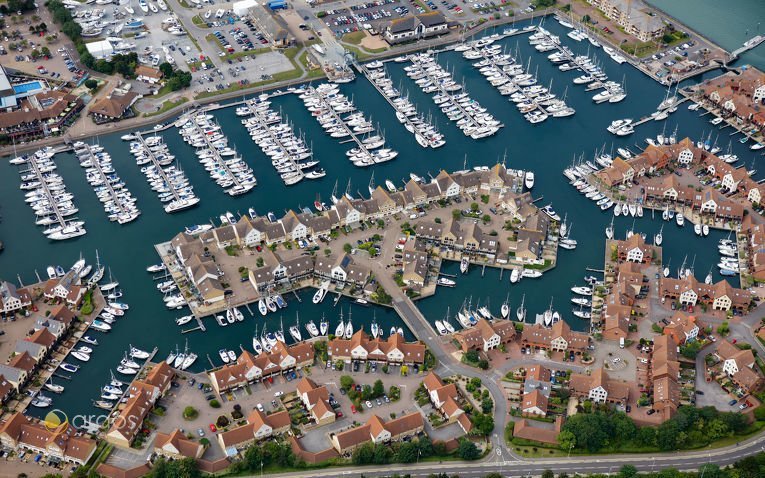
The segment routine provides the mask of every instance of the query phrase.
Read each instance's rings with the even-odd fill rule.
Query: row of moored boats
[[[37,225],[45,226],[43,232],[50,240],[64,240],[77,237],[86,234],[84,222],[73,216],[80,210],[73,203],[74,195],[67,191],[63,178],[56,172],[57,167],[53,160],[56,151],[50,147],[46,147],[33,153],[15,157],[10,160],[11,164],[23,166],[19,171],[21,178],[20,189],[24,191],[26,201],[35,212]]]
[[[141,212],[136,205],[136,199],[127,188],[124,181],[115,173],[110,154],[99,145],[90,145],[81,141],[73,143],[74,151],[78,158],[80,165],[85,169],[86,179],[93,189],[102,205],[110,220],[122,224],[130,222],[138,218]]]
[[[196,155],[199,161],[213,180],[231,196],[235,196],[247,193],[255,187],[257,183],[252,170],[238,153],[228,145],[228,138],[222,133],[220,125],[215,121],[213,115],[206,113],[198,113],[191,116],[179,127],[179,131],[184,141],[196,149]]]
[[[137,164],[141,167],[141,171],[146,177],[152,190],[157,193],[166,213],[172,213],[193,207],[201,200],[194,194],[193,187],[179,164],[175,165],[175,156],[170,154],[168,146],[164,142],[161,136],[155,135],[144,138],[139,134],[128,134],[121,136],[123,140],[130,141],[130,152],[134,155]]]

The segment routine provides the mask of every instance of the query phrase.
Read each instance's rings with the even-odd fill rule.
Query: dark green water
[[[183,166],[202,201],[197,208],[173,215],[165,214],[118,134],[98,138],[112,156],[115,168],[136,197],[143,214],[138,220],[123,227],[109,222],[74,157],[60,154],[55,159],[88,229],[87,236],[61,243],[49,243],[34,224],[32,211],[24,202],[16,168],[0,161],[0,201],[3,216],[0,235],[7,249],[0,256],[0,277],[14,281],[17,272],[27,284],[34,281],[34,269],[44,275],[47,264],[71,265],[82,252],[91,263],[97,248],[104,263],[110,266],[132,308],[108,335],[95,332],[101,344],[72,381],[61,382],[67,389],[53,404],[69,413],[94,413],[90,404],[130,343],[146,350],[158,345],[160,358],[188,338],[190,348],[202,356],[193,369],[208,368],[207,353],[217,362],[217,349],[248,347],[256,324],[262,329],[263,318],[259,316],[221,329],[210,319],[207,332],[182,335],[172,320],[184,311],[167,312],[145,267],[158,261],[152,244],[168,240],[186,225],[207,222],[227,210],[244,212],[251,205],[260,213],[312,205],[318,193],[327,201],[337,178],[342,186],[351,178],[354,191],[365,191],[372,171],[353,167],[344,154],[346,147],[324,134],[296,96],[286,95],[273,102],[313,143],[315,154],[329,174],[324,179],[286,188],[265,156],[253,144],[231,108],[215,113],[224,131],[253,168],[260,184],[246,196],[231,198],[215,185],[173,128],[163,134],[173,153],[183,159]],[[607,72],[616,81],[625,76],[628,96],[623,103],[594,105],[590,94],[571,84],[576,72],[562,73],[528,45],[526,36],[504,40],[510,50],[518,47],[524,63],[531,54],[532,70],[538,66],[540,82],[546,85],[553,77],[553,90],[560,95],[568,84],[568,103],[578,111],[574,117],[549,120],[533,127],[457,53],[442,54],[438,59],[464,81],[470,94],[506,125],[497,136],[477,142],[466,138],[402,72],[402,65],[391,63],[388,68],[396,84],[402,84],[423,113],[431,110],[448,143],[440,150],[423,150],[395,118],[393,111],[365,79],[341,87],[384,130],[389,144],[402,153],[395,160],[374,168],[378,185],[386,178],[399,182],[411,173],[435,175],[439,169],[460,170],[466,154],[470,166],[491,165],[507,153],[508,167],[534,170],[537,177],[534,196],[545,196],[541,204],[552,203],[561,215],[567,213],[580,246],[574,251],[560,251],[559,266],[539,280],[526,280],[510,288],[508,274],[499,282],[499,272],[488,268],[483,278],[478,267],[458,279],[458,286],[421,302],[422,311],[431,320],[441,319],[449,306],[453,315],[466,297],[490,303],[495,314],[508,292],[514,308],[525,292],[529,318],[544,310],[554,295],[557,308],[575,329],[587,329],[587,323],[570,315],[570,287],[581,283],[587,266],[601,269],[604,251],[604,229],[612,218],[569,186],[561,170],[582,152],[589,156],[604,144],[632,147],[644,145],[643,138],[662,132],[663,124],[651,122],[626,139],[614,137],[604,130],[613,118],[640,117],[653,111],[664,95],[664,90],[628,65],[619,65],[599,54]],[[690,226],[682,230],[668,223],[664,231],[664,256],[676,268],[687,254],[689,263],[696,256],[695,268],[701,280],[716,262],[715,241],[723,233],[713,233],[706,240],[695,237]],[[319,307],[313,305],[307,292],[301,305],[292,297],[283,315],[286,324],[292,324],[299,310],[301,323],[327,315],[334,331],[340,306],[333,308],[329,299]],[[708,122],[683,107],[667,121],[668,132],[679,124],[679,138],[688,135],[696,137],[711,128]],[[374,313],[387,334],[390,325],[403,325],[391,310],[353,307],[353,323],[368,330]],[[649,212],[634,228],[651,236],[660,228],[660,215],[653,220]],[[570,41],[555,21],[546,25],[574,49],[585,53],[588,44]],[[615,224],[621,238],[634,220],[620,217]],[[753,156],[735,140],[734,150],[748,165]],[[279,316],[272,314],[267,319],[269,331],[278,327]],[[448,264],[445,272],[456,273],[456,264]]]
[[[728,1],[706,0],[646,0],[651,4],[663,10],[718,45],[729,51],[733,51],[742,46],[744,42],[757,35],[765,34],[765,3],[760,0],[742,0]],[[765,44],[760,46],[742,55],[734,66],[750,64],[761,70],[765,70]]]

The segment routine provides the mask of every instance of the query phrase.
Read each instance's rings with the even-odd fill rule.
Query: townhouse
[[[289,430],[291,426],[291,420],[288,411],[285,410],[268,414],[263,413],[256,408],[248,415],[246,424],[218,434],[217,438],[221,447],[225,452],[227,456],[234,456],[241,450],[246,448],[251,444],[270,437],[281,434]]]
[[[659,418],[664,421],[672,417],[680,406],[680,386],[678,382],[680,374],[680,364],[678,360],[678,347],[669,335],[661,335],[654,338],[654,342],[649,377],[649,385],[652,396],[652,407],[657,413]]]
[[[64,301],[69,305],[74,307],[78,306],[86,290],[80,283],[80,279],[78,271],[74,270],[69,270],[64,276],[57,278],[50,279],[44,283],[43,289],[43,293],[46,298],[53,299],[60,299]]]
[[[204,446],[200,443],[187,438],[180,429],[176,429],[169,434],[157,432],[154,443],[154,453],[159,456],[163,456],[169,459],[174,460],[188,458],[199,459],[202,455],[204,451]]]
[[[659,285],[659,296],[663,298],[678,302],[683,305],[695,306],[700,303],[715,310],[727,311],[732,310],[741,312],[749,309],[752,301],[752,293],[744,289],[734,288],[725,279],[713,284],[707,284],[700,282],[692,274],[684,278],[661,278]]]
[[[341,360],[348,362],[355,360],[399,364],[423,364],[427,347],[419,342],[407,343],[400,334],[390,334],[385,340],[379,337],[371,338],[362,330],[358,330],[350,339],[334,338],[328,342],[328,354],[332,360]]]
[[[454,334],[454,338],[458,341],[463,352],[470,350],[476,350],[487,351],[498,348],[500,345],[509,343],[516,337],[516,331],[514,323],[506,320],[488,321],[480,317],[473,328],[463,329]]]
[[[452,218],[442,224],[429,221],[419,221],[415,226],[415,231],[418,237],[429,241],[441,247],[469,253],[481,253],[492,257],[496,254],[499,245],[496,238],[485,233],[477,223],[457,220]]]
[[[265,266],[249,271],[248,276],[251,285],[257,290],[261,292],[274,288],[280,285],[292,285],[306,278],[310,277],[314,274],[315,270],[314,258],[310,256],[300,256],[287,260],[283,260],[277,253],[271,253],[266,256],[273,258],[270,260],[265,260]]]
[[[312,364],[314,360],[314,349],[312,344],[303,342],[288,346],[281,342],[277,342],[270,353],[262,353],[257,356],[247,351],[243,351],[234,363],[228,364],[209,373],[212,388],[219,394],[235,389],[243,387],[250,383],[264,379],[279,373],[283,373]]]
[[[32,299],[29,291],[25,288],[18,288],[13,284],[7,281],[0,281],[0,314],[7,315],[15,312],[32,304]]]
[[[111,426],[104,437],[106,441],[120,448],[129,448],[141,430],[143,422],[159,399],[167,392],[175,375],[174,371],[165,361],[152,366],[143,379],[134,380],[127,392],[128,399],[118,416],[111,422]]]
[[[26,416],[19,412],[13,412],[0,426],[0,442],[3,448],[41,454],[51,461],[61,461],[69,464],[82,465],[88,462],[96,449],[97,442],[78,430],[66,422],[58,426],[54,427],[47,423],[42,423],[37,419]]]
[[[747,265],[750,273],[755,281],[765,281],[765,225],[754,224],[750,214],[744,218],[742,223],[741,232],[746,238],[741,247],[746,250],[748,263]]]
[[[629,385],[624,381],[620,381],[612,379],[608,376],[605,370],[601,368],[594,369],[590,375],[582,374],[572,374],[570,380],[569,386],[573,394],[578,397],[597,403],[601,403],[626,404],[629,397]]]
[[[22,387],[26,385],[37,368],[38,363],[27,351],[20,353],[15,353],[9,360],[7,364],[0,364],[0,373],[12,386],[16,392],[20,391]]]
[[[697,339],[700,328],[697,322],[696,317],[687,315],[681,311],[677,311],[673,316],[666,320],[663,332],[664,335],[669,335],[678,346]]]
[[[523,394],[521,398],[520,407],[522,414],[527,415],[546,416],[548,412],[549,397],[552,389],[552,385],[550,381],[552,375],[549,369],[541,365],[535,364],[526,369],[523,387]]]
[[[618,262],[630,262],[646,264],[650,264],[657,255],[656,248],[646,243],[641,234],[632,234],[627,240],[615,240]]]
[[[456,384],[452,383],[446,384],[435,372],[430,372],[423,380],[422,384],[427,392],[430,400],[433,405],[443,416],[450,423],[457,422],[464,433],[469,433],[472,428],[472,422],[464,410],[459,404],[460,396]]]
[[[360,446],[369,442],[376,444],[386,444],[403,440],[421,433],[424,429],[424,420],[419,410],[387,421],[374,414],[364,425],[339,432],[330,434],[330,440],[335,450],[342,455],[347,455]]]
[[[564,320],[559,320],[553,324],[550,328],[545,327],[540,324],[525,325],[521,335],[521,342],[522,346],[553,351],[568,352],[573,352],[577,354],[581,354],[588,349],[590,342],[590,338],[588,334],[571,330],[569,325]]]
[[[367,266],[356,264],[353,258],[350,254],[344,254],[340,256],[316,257],[313,269],[314,275],[324,280],[329,280],[344,285],[349,284],[363,286],[367,281],[372,273]]]
[[[708,81],[700,87],[700,91],[704,98],[720,109],[722,116],[733,119],[739,126],[750,127],[760,130],[765,126],[765,114],[762,110],[763,100],[765,96],[765,74],[754,68],[750,67],[739,72],[730,72]]]
[[[731,381],[745,393],[754,393],[760,390],[765,382],[756,365],[754,355],[751,349],[740,349],[727,340],[721,340],[715,352],[722,362],[722,370]]]
[[[303,404],[309,412],[317,425],[325,425],[335,421],[336,415],[329,403],[329,393],[327,389],[324,385],[319,386],[314,381],[307,377],[303,377],[297,386],[297,394]]]

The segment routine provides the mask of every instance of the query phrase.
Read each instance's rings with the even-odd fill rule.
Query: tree
[[[638,476],[638,472],[635,466],[630,464],[626,464],[621,467],[619,474],[619,478],[634,478]]]
[[[351,252],[353,248],[352,248],[351,244],[347,243],[346,242],[343,246],[343,249],[345,253],[349,253]]]
[[[475,460],[480,457],[480,452],[474,443],[466,438],[461,438],[457,450],[457,454],[461,459],[466,460]]]
[[[168,78],[172,76],[174,72],[173,66],[168,62],[164,62],[159,65],[159,69],[165,78]]]
[[[488,414],[474,413],[471,419],[474,426],[474,433],[483,436],[487,436],[491,434],[495,426],[493,416]]]
[[[263,455],[260,447],[256,445],[251,445],[246,449],[244,456],[244,462],[248,470],[253,471],[259,470],[263,459]]]
[[[482,359],[478,361],[478,367],[483,370],[487,370],[489,368],[489,364],[487,360],[486,359]]]
[[[493,407],[493,400],[489,397],[482,399],[481,404],[481,408],[483,413],[487,414],[490,413]]]
[[[347,391],[354,385],[354,380],[351,376],[347,375],[342,375],[340,378],[340,382],[341,388]]]
[[[372,392],[372,396],[375,398],[383,396],[385,393],[385,389],[382,380],[379,379],[374,382]]]
[[[730,332],[729,326],[729,322],[728,321],[724,321],[718,326],[717,331],[720,336],[727,336]]]
[[[479,210],[479,204],[475,202],[472,202],[470,206],[470,210],[473,212],[478,212]]]
[[[190,406],[186,406],[183,411],[183,418],[187,420],[191,420],[195,419],[198,415],[198,412],[194,407]]]
[[[415,443],[410,441],[411,442],[404,442],[400,445],[398,450],[396,454],[396,461],[403,463],[411,463],[416,461],[418,456],[418,447]]]
[[[481,219],[482,219],[482,222],[487,223],[489,223],[491,221],[491,217],[487,214],[484,214]]]
[[[555,475],[553,471],[549,469],[546,469],[542,472],[541,477],[542,478],[555,478]]]
[[[458,209],[453,209],[452,212],[452,217],[455,221],[460,219],[462,215],[462,212]]]
[[[372,442],[367,442],[355,449],[352,455],[352,463],[355,465],[364,465],[372,463],[374,455],[374,446]]]
[[[470,350],[465,353],[465,359],[466,361],[474,363],[478,362],[479,358],[478,352],[474,350]]]
[[[95,90],[97,88],[98,84],[97,80],[91,78],[91,79],[86,80],[84,84],[87,88],[91,90]]]

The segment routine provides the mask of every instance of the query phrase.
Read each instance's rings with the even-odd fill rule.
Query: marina
[[[7,275],[18,271],[23,281],[31,281],[36,269],[77,257],[80,251],[100,250],[109,259],[109,266],[119,277],[120,287],[131,300],[131,316],[125,324],[99,337],[98,358],[82,363],[80,373],[74,373],[62,393],[54,395],[53,404],[72,413],[92,413],[92,400],[101,395],[88,376],[106,380],[131,343],[147,352],[158,346],[158,357],[165,357],[188,337],[190,349],[202,357],[219,357],[218,350],[251,349],[252,334],[280,329],[280,313],[251,317],[241,308],[246,320],[221,327],[207,327],[206,332],[183,334],[175,320],[189,313],[166,309],[154,283],[143,269],[158,260],[152,244],[162,242],[193,224],[204,224],[226,211],[245,211],[250,203],[265,212],[314,203],[317,193],[327,197],[336,181],[367,185],[371,172],[335,159],[343,157],[346,147],[327,134],[311,137],[314,155],[328,175],[316,181],[304,181],[287,190],[278,175],[265,175],[273,170],[266,155],[254,148],[233,108],[219,108],[212,113],[234,149],[242,151],[259,179],[259,185],[246,197],[231,197],[215,184],[201,165],[186,160],[193,151],[178,135],[155,132],[135,134],[143,165],[121,168],[120,174],[142,205],[142,219],[118,228],[106,221],[100,204],[94,201],[81,204],[79,216],[88,221],[88,236],[51,246],[25,218],[22,193],[7,161],[0,163],[0,202],[4,207],[0,233],[7,249],[0,257],[0,265]],[[439,151],[419,147],[412,134],[399,127],[395,112],[370,83],[358,81],[341,85],[340,90],[366,111],[373,111],[385,133],[385,140],[401,152],[401,158],[375,167],[376,176],[389,178],[397,184],[408,181],[410,172],[422,177],[442,169],[453,170],[492,165],[507,152],[508,162],[514,168],[537,172],[535,190],[544,194],[544,204],[554,203],[559,214],[576,223],[575,231],[602,231],[612,219],[611,215],[596,214],[590,202],[564,183],[559,173],[576,153],[601,148],[603,139],[592,132],[606,127],[616,118],[641,117],[647,108],[642,98],[663,98],[666,90],[630,68],[611,62],[602,66],[611,79],[627,75],[631,95],[621,103],[596,105],[582,89],[569,88],[567,101],[577,112],[562,131],[550,121],[533,128],[511,108],[497,108],[496,116],[508,129],[481,142],[470,141],[452,121],[439,128],[447,142]],[[459,274],[459,261],[445,261],[440,272],[457,277],[453,286],[415,302],[423,315],[432,321],[447,318],[450,325],[457,329],[456,313],[469,295],[496,316],[506,300],[512,317],[521,305],[529,321],[548,309],[552,294],[563,319],[576,329],[587,329],[589,323],[563,310],[570,300],[572,281],[560,278],[584,276],[586,268],[602,265],[604,235],[600,232],[580,240],[576,251],[567,252],[551,274],[535,280],[521,279],[511,284],[509,272],[500,277],[500,269],[473,265],[466,274]],[[338,327],[342,310],[345,324],[351,307],[353,327],[370,331],[373,318],[383,331],[401,327],[408,340],[416,338],[393,309],[370,305],[365,307],[343,297],[334,307],[332,293],[329,300],[313,304],[314,287],[297,291],[303,302],[291,301],[289,311],[283,318],[287,340],[292,340],[288,330],[299,314],[303,339],[312,320],[317,327],[325,316],[330,333]],[[684,255],[696,255],[695,270],[705,272],[720,261],[717,255],[708,258],[710,247],[727,234],[713,229],[707,238],[696,236],[691,229],[664,226],[664,259],[680,265]],[[458,52],[446,51],[438,59],[454,66],[453,81],[466,84],[475,100],[487,106],[505,100]],[[273,98],[271,107],[295,123],[295,130],[310,131],[312,121],[298,95],[284,94]],[[64,152],[58,160],[60,173],[74,195],[89,195],[90,188],[72,154]],[[678,137],[696,136],[709,127],[707,120],[681,107],[672,118],[679,126]],[[145,199],[158,194],[153,186],[175,185],[160,192],[172,202],[191,192],[196,207],[168,216],[163,204]],[[118,134],[103,136],[98,140],[119,167],[132,161]],[[664,222],[649,213],[637,220],[641,231],[653,237]],[[546,29],[560,37],[577,54],[585,54],[586,45],[570,40],[563,29],[549,24]],[[433,104],[429,94],[413,91],[407,98],[423,113]],[[539,77],[560,79],[558,68],[546,61],[539,63]],[[396,62],[386,62],[392,84],[408,81]],[[623,237],[635,218],[613,217],[616,233]],[[747,165],[755,154],[734,140],[733,150]],[[657,122],[647,122],[640,133],[656,137],[663,127]],[[523,57],[545,58],[524,42],[519,48]],[[632,141],[614,136],[614,148],[636,149]],[[182,171],[176,159],[161,155],[174,151],[183,161]],[[151,168],[150,182],[139,181],[147,166]],[[198,360],[189,370],[199,371],[207,360]],[[28,247],[41,252],[35,256],[19,252]],[[469,209],[468,203],[450,205],[450,209]],[[490,206],[475,198],[484,213]],[[217,256],[226,252],[212,249]],[[130,255],[123,252],[130,245]]]

